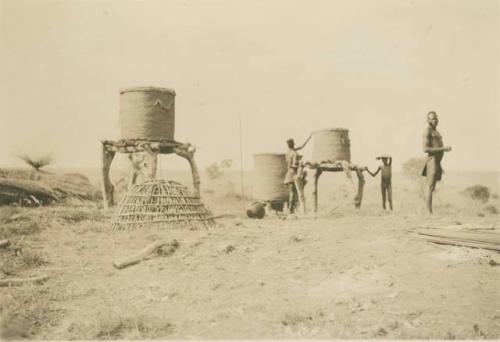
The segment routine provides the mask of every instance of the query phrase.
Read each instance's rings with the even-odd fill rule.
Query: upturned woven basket
[[[179,183],[172,181],[153,179],[140,184],[134,185],[122,199],[113,216],[112,221],[112,229],[119,230],[154,224],[169,227],[188,226],[191,228],[200,228],[213,226],[215,223],[212,213],[204,206],[199,197],[192,194],[186,187]]]

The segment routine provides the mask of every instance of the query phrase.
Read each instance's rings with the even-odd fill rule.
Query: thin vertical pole
[[[242,136],[242,122],[241,113],[239,113],[239,128],[240,148],[240,165],[241,185],[241,194],[243,198],[244,196],[244,183],[243,164],[243,155]]]

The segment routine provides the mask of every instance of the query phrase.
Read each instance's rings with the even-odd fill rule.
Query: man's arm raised
[[[310,135],[304,143],[299,147],[295,148],[295,152],[296,151],[303,149],[309,141],[311,139],[312,135],[311,133]]]

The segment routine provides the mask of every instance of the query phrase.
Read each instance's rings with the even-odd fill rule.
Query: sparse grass
[[[31,269],[44,265],[48,264],[48,262],[41,253],[32,251],[26,247],[21,247],[18,245],[9,245],[8,247],[4,248],[0,251],[0,272],[6,275],[15,275],[19,273],[24,270]]]
[[[14,340],[32,338],[45,327],[50,326],[57,318],[58,311],[50,306],[52,297],[47,288],[26,286],[15,290],[0,302],[0,338],[7,340]]]
[[[0,236],[4,238],[9,238],[13,236],[20,235],[27,235],[39,233],[41,230],[39,223],[35,221],[28,222],[18,222],[4,223],[0,228]]]
[[[80,322],[71,324],[68,329],[69,333],[77,338],[105,340],[124,339],[153,339],[164,338],[172,334],[174,330],[174,325],[164,320],[164,318],[154,315],[141,314],[137,315],[119,313],[115,312],[104,312],[96,315],[94,321],[82,323]]]
[[[75,224],[84,221],[104,221],[108,216],[101,210],[94,209],[90,209],[83,207],[74,207],[66,208],[62,207],[52,213],[55,217],[55,218],[64,222],[68,224]]]
[[[2,223],[9,222],[11,218],[12,217],[19,214],[22,210],[20,208],[12,206],[3,206],[1,207],[0,208],[0,223]]]

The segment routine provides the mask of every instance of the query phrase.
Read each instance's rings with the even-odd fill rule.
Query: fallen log
[[[45,281],[49,279],[49,276],[45,275],[40,276],[28,278],[16,278],[4,279],[0,279],[0,287],[22,285],[28,283],[40,283]]]
[[[467,241],[463,241],[451,239],[435,237],[427,236],[421,236],[419,237],[429,242],[456,246],[462,246],[476,248],[500,251],[500,245],[486,243]]]
[[[4,247],[8,246],[10,242],[8,241],[10,240],[5,239],[4,240],[0,240],[0,247]]]
[[[120,269],[136,264],[147,258],[151,254],[161,247],[167,245],[172,245],[172,247],[178,246],[178,242],[176,240],[170,241],[162,240],[154,242],[147,246],[142,250],[135,254],[118,261],[115,261],[113,264],[115,268]]]
[[[447,238],[456,240],[495,244],[500,246],[500,234],[496,233],[489,232],[473,231],[456,230],[442,229],[422,229],[418,231],[418,235],[423,235],[442,238]]]

